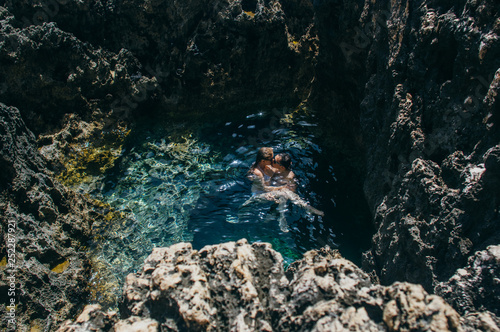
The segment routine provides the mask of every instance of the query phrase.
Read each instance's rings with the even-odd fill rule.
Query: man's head
[[[273,166],[278,168],[282,168],[288,170],[291,168],[292,162],[291,156],[287,153],[280,153],[276,155],[273,160]]]

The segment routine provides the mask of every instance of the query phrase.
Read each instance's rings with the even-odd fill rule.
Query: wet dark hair
[[[280,153],[276,156],[280,156],[280,161],[276,163],[286,168],[287,170],[291,169],[292,160],[290,155],[287,153]]]

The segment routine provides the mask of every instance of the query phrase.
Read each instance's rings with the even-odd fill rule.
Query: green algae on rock
[[[115,162],[122,154],[123,145],[130,130],[118,124],[114,125],[113,127],[103,131],[103,122],[99,122],[95,121],[88,123],[84,121],[79,121],[75,116],[70,116],[66,121],[65,127],[60,131],[54,134],[41,136],[40,141],[44,143],[40,149],[41,154],[59,171],[55,177],[68,187],[76,188],[84,183],[88,185],[103,177],[107,170],[113,167]]]

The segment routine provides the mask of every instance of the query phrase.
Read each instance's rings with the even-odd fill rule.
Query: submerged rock
[[[468,328],[458,313],[439,296],[428,294],[421,286],[407,283],[396,283],[390,286],[375,285],[371,282],[369,276],[351,262],[342,258],[338,252],[327,247],[307,252],[302,259],[294,263],[284,272],[282,256],[265,243],[248,244],[246,240],[204,247],[201,251],[194,250],[189,243],[180,243],[167,248],[156,248],[146,260],[140,272],[127,276],[124,292],[122,319],[114,323],[115,331],[342,331],[459,331]],[[109,321],[109,315],[98,311],[93,307],[88,307],[75,322],[66,322],[58,331],[90,331],[90,327],[103,332],[103,321]],[[492,323],[491,330],[497,328],[491,319],[483,318],[485,322]],[[482,321],[478,313],[475,322]]]

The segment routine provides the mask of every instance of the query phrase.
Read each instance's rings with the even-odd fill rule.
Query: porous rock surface
[[[0,103],[0,131],[1,135],[0,158],[1,179],[0,186],[0,252],[5,263],[0,268],[0,289],[2,293],[2,299],[15,299],[17,329],[25,325],[47,330],[54,329],[67,317],[76,314],[86,296],[86,289],[90,272],[88,260],[82,248],[90,237],[91,218],[98,218],[90,203],[80,195],[68,190],[53,178],[44,160],[38,152],[34,135],[25,125],[18,110]],[[8,239],[13,239],[15,245],[14,256],[8,255],[7,244],[12,242]],[[11,282],[15,284],[15,296],[8,296]],[[4,305],[0,307],[0,315],[5,318],[8,310]],[[7,319],[1,319],[2,329],[7,328]],[[14,279],[7,279],[13,275]]]
[[[497,316],[500,315],[500,309],[497,301],[500,296],[499,292],[500,274],[500,246],[490,246],[485,250],[476,252],[474,256],[470,257],[467,265],[463,268],[458,269],[456,272],[448,281],[438,284],[437,291],[442,296],[451,304],[455,307],[464,312],[471,312],[477,309],[483,311],[488,309],[494,312]]]
[[[119,119],[125,120],[131,112],[130,108],[138,108],[147,98],[154,99],[157,82],[146,77],[132,76],[137,73],[139,62],[128,50],[122,49],[115,53],[80,40],[71,33],[61,30],[55,22],[25,25],[20,17],[16,17],[4,7],[0,7],[1,40],[0,57],[2,64],[0,68],[0,99],[5,104],[18,107],[29,129],[37,135],[44,133],[50,133],[62,129],[66,114],[74,114],[87,121],[94,118],[98,118],[112,128],[106,120],[110,116],[115,123]],[[123,105],[128,105],[126,110]]]
[[[114,319],[114,331],[383,331],[459,331],[472,330],[467,320],[461,318],[459,314],[439,296],[428,294],[421,286],[407,283],[396,283],[390,286],[373,285],[368,275],[351,262],[342,258],[338,252],[327,247],[307,252],[302,259],[292,264],[285,273],[281,255],[273,250],[269,244],[261,243],[248,244],[246,240],[205,247],[199,251],[195,250],[187,243],[180,243],[167,248],[156,248],[146,260],[140,271],[127,277],[124,292],[122,319],[118,321],[113,314],[100,312],[98,308],[89,306],[75,322],[66,322],[58,331],[104,331]],[[497,327],[490,319],[492,332]]]

